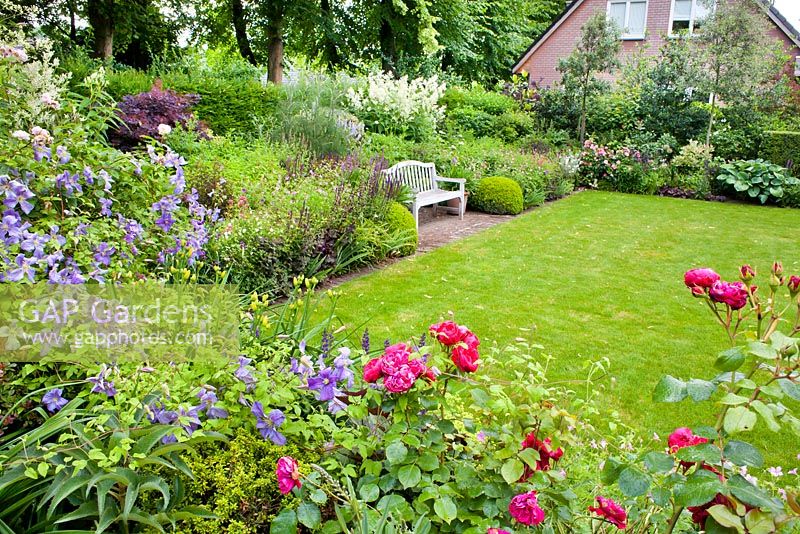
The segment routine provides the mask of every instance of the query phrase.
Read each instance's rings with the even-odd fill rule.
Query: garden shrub
[[[479,86],[474,86],[470,88],[452,87],[446,90],[444,94],[440,100],[440,104],[446,107],[448,115],[452,112],[464,107],[468,107],[490,115],[497,116],[516,110],[519,106],[517,102],[512,98],[504,94],[492,91],[488,91]]]
[[[445,85],[435,77],[409,80],[406,76],[396,79],[391,75],[383,73],[370,74],[361,85],[350,89],[348,94],[352,110],[365,125],[368,130],[373,132],[394,134],[415,140],[429,139],[435,133],[440,122],[444,116],[444,109],[437,104],[445,90]]]
[[[716,180],[724,185],[739,198],[747,200],[758,199],[761,204],[769,202],[775,203],[781,200],[787,187],[800,185],[800,179],[789,176],[787,171],[783,167],[759,159],[755,160],[742,160],[721,164]]]
[[[800,208],[800,185],[790,185],[785,188],[784,195],[780,201],[780,205],[791,208]]]
[[[451,129],[470,132],[477,137],[482,137],[492,135],[495,121],[495,117],[485,112],[469,106],[464,106],[449,112],[447,116],[447,122]]]
[[[594,98],[587,109],[587,132],[606,142],[621,141],[634,130],[637,119],[636,96],[624,91],[615,91],[601,94]]]
[[[627,193],[654,194],[663,184],[659,182],[659,177],[650,173],[650,167],[636,148],[624,147],[614,149],[597,144],[590,140],[586,140],[582,153],[579,171],[579,185]]]
[[[202,72],[188,73],[176,71],[166,71],[158,74],[164,88],[181,93],[191,93],[199,96],[199,100],[194,104],[194,110],[198,118],[204,122],[215,134],[226,134],[230,132],[250,134],[262,123],[272,120],[279,102],[284,98],[283,90],[271,84],[265,85],[256,79],[227,78],[207,70]],[[109,74],[109,92],[117,101],[122,100],[127,95],[142,93],[149,89],[157,78],[155,74],[128,69],[113,72]]]
[[[389,233],[400,237],[405,244],[397,252],[402,256],[412,255],[416,251],[418,244],[418,234],[414,218],[410,211],[404,206],[397,202],[391,202],[388,206],[385,218],[386,223]]]
[[[519,184],[515,181],[509,178],[496,176],[497,177],[487,177],[481,180],[470,199],[471,203],[477,210],[495,214],[506,214],[515,215],[521,213],[523,209],[523,199],[522,190]]]
[[[760,158],[780,166],[788,168],[793,168],[795,163],[800,164],[800,132],[794,131],[765,131],[763,137],[759,153]]]
[[[185,128],[192,126],[194,130],[203,135],[206,129],[203,124],[194,120],[192,108],[199,100],[199,96],[190,94],[180,95],[173,91],[163,89],[162,85],[158,79],[150,90],[136,95],[126,95],[118,105],[118,112],[119,123],[109,132],[109,140],[112,145],[124,150],[129,150],[143,142],[145,137],[163,140],[172,129],[179,126]]]
[[[494,136],[498,137],[508,143],[512,143],[523,137],[531,135],[536,129],[536,121],[530,114],[520,111],[514,111],[512,112],[507,112],[499,116],[493,121],[491,129]]]
[[[254,434],[250,430],[239,429],[233,438],[223,445],[212,444],[201,447],[198,452],[187,458],[187,463],[193,475],[193,479],[185,481],[187,497],[191,503],[205,508],[217,517],[212,519],[194,519],[181,523],[178,533],[215,534],[221,532],[236,534],[253,534],[266,531],[275,515],[284,507],[296,507],[296,499],[293,495],[284,496],[279,491],[274,466],[282,456],[292,456],[306,463],[315,463],[319,460],[294,446],[289,445],[281,447]]]
[[[370,133],[366,137],[363,147],[367,153],[384,157],[392,164],[406,160],[415,159],[415,154],[416,146],[414,142],[395,135],[378,134]]]

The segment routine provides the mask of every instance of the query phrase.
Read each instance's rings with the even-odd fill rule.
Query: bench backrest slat
[[[436,175],[435,164],[431,163],[424,163],[417,161],[403,161],[382,172],[390,179],[398,181],[407,186],[417,193],[436,190],[437,188],[435,179]]]

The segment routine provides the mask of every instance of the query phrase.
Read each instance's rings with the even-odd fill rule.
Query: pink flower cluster
[[[459,325],[452,321],[446,321],[441,323],[432,325],[429,330],[430,335],[448,350],[452,361],[460,371],[467,373],[472,373],[476,371],[478,367],[479,354],[477,349],[480,344],[479,339],[468,328]]]
[[[433,369],[429,368],[421,358],[411,359],[412,350],[404,342],[387,347],[381,357],[370,360],[364,367],[364,380],[369,383],[374,383],[381,379],[385,388],[391,393],[404,393],[411,389],[419,378],[423,377],[434,382],[437,376]]]
[[[713,302],[727,305],[733,310],[739,310],[746,306],[750,297],[750,293],[743,281],[727,282],[722,280],[716,272],[708,268],[700,268],[687,271],[684,276],[684,284],[690,288],[694,295],[700,297],[709,297]],[[755,273],[750,266],[743,266],[741,270],[742,277],[749,280]]]
[[[291,492],[294,487],[300,488],[302,486],[301,477],[297,461],[291,457],[285,456],[287,457],[282,457],[277,461],[276,474],[278,481],[279,489],[282,494],[287,494]]]
[[[627,511],[614,501],[597,495],[596,500],[599,505],[589,507],[589,511],[590,511],[598,515],[621,530],[625,530],[627,527]]]

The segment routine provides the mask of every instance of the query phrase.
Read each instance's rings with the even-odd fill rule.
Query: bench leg
[[[463,220],[465,211],[465,199],[463,195],[459,200],[460,200],[459,207],[459,215],[461,220]]]
[[[417,233],[419,232],[419,206],[416,204],[412,204],[412,212],[415,222]]]

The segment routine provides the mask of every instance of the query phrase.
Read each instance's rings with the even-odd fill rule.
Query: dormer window
[[[688,33],[690,35],[699,30],[711,11],[708,0],[673,0],[671,21],[670,26],[670,35],[675,35]]]
[[[621,30],[623,39],[644,39],[645,35],[647,8],[647,0],[610,0],[608,6],[608,14],[610,19],[614,21]]]

